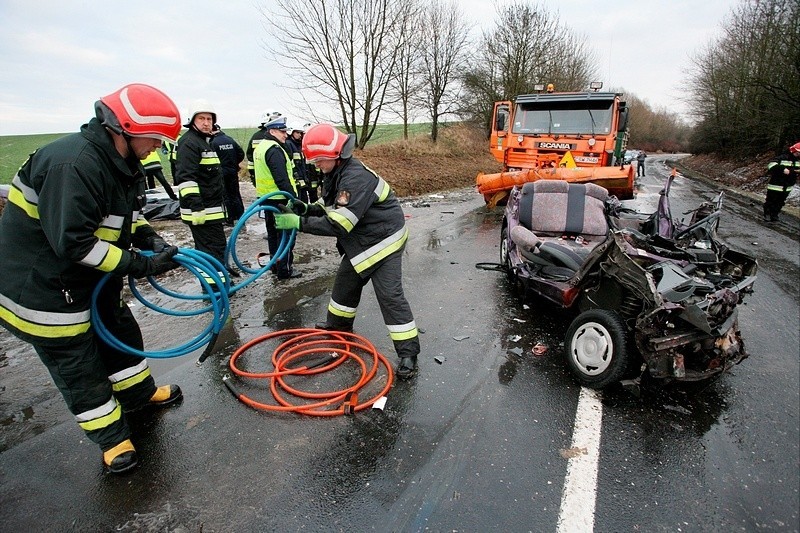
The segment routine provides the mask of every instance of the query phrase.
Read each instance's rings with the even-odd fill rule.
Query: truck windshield
[[[512,132],[523,134],[570,134],[603,135],[611,132],[613,102],[605,101],[583,101],[539,102],[517,104]]]

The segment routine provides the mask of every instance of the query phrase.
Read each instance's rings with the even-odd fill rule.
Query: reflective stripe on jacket
[[[253,153],[257,196],[261,197],[266,194],[279,191],[290,192],[292,196],[296,194],[296,186],[293,174],[293,163],[283,146],[271,137],[260,141]],[[278,167],[278,163],[273,164],[274,168],[270,168],[267,160],[268,156],[274,162],[281,162],[283,167]],[[271,199],[282,199],[283,195],[276,195]],[[278,150],[272,153],[271,149]],[[280,153],[282,157],[275,156]]]

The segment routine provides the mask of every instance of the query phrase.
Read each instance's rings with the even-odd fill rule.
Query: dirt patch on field
[[[369,145],[362,151],[358,151],[355,155],[387,181],[398,196],[405,197],[455,189],[474,185],[477,174],[500,172],[502,167],[489,152],[488,140],[479,128],[462,124],[442,128],[437,143],[432,143],[427,136],[418,136],[407,141],[400,140],[376,145]]]

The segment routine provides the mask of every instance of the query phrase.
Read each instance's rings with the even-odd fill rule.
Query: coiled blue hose
[[[224,257],[227,264],[231,260],[243,271],[251,275],[238,284],[232,286],[227,272],[227,268],[211,255],[191,248],[179,248],[173,260],[194,274],[200,282],[203,292],[199,294],[183,294],[167,289],[152,277],[147,277],[148,281],[156,290],[176,299],[209,301],[207,306],[192,310],[169,309],[156,305],[144,298],[137,287],[135,278],[129,276],[128,280],[132,293],[143,305],[157,312],[173,316],[196,316],[210,312],[213,316],[209,324],[193,338],[179,345],[162,350],[144,351],[124,344],[109,331],[100,318],[97,306],[97,298],[102,288],[110,278],[112,274],[105,274],[92,293],[91,320],[95,332],[101,340],[120,351],[149,358],[171,358],[188,354],[206,345],[205,349],[197,362],[198,366],[210,355],[220,331],[230,316],[229,296],[248,285],[272,268],[275,263],[288,255],[296,236],[296,230],[283,231],[278,250],[266,265],[258,269],[246,267],[236,255],[235,241],[249,218],[263,211],[280,212],[276,207],[264,204],[268,199],[277,196],[295,198],[284,192],[277,191],[262,196],[247,208],[233,229],[228,240]],[[142,255],[151,256],[153,252],[141,251]]]

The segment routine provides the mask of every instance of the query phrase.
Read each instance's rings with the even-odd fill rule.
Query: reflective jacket
[[[387,182],[355,157],[342,161],[331,173],[324,176],[322,201],[326,211],[326,217],[306,217],[302,219],[301,231],[318,235],[337,236],[337,245],[361,276],[365,277],[385,259],[393,254],[401,252],[405,245],[408,235],[403,212],[399,202]]]
[[[146,240],[156,235],[140,211],[145,201],[145,180],[141,163],[135,158],[123,159],[117,151],[109,134],[97,119],[92,119],[80,132],[66,136],[34,152],[22,166],[13,179],[7,203],[0,222],[0,323],[21,338],[34,344],[56,342],[88,332],[90,328],[90,308],[92,291],[105,273],[126,274],[132,261],[131,244],[147,249]]]
[[[255,169],[253,155],[255,149],[261,141],[271,136],[269,134],[267,129],[262,126],[252,135],[245,152],[246,152],[247,167],[251,180],[255,185]]]
[[[767,166],[769,178],[770,177],[767,189],[782,192],[786,192],[790,191],[797,181],[800,176],[800,160],[789,151],[771,160]]]
[[[177,146],[176,174],[174,178],[175,183],[178,187],[182,221],[190,224],[192,220],[192,212],[205,210],[206,216],[205,224],[224,223],[226,216],[223,200],[224,190],[223,174],[219,157],[209,143],[210,137],[192,128],[182,135]]]
[[[272,192],[283,191],[287,192],[294,196],[297,196],[295,181],[293,174],[293,165],[289,155],[280,143],[273,136],[269,135],[266,139],[260,141],[253,154],[255,171],[256,191],[259,197]],[[284,196],[276,195],[271,199],[280,200]]]
[[[292,160],[295,181],[300,183],[300,187],[306,187],[309,185],[308,180],[308,175],[306,167],[306,162],[301,149],[301,141],[298,141],[289,136],[286,142],[286,148]]]

